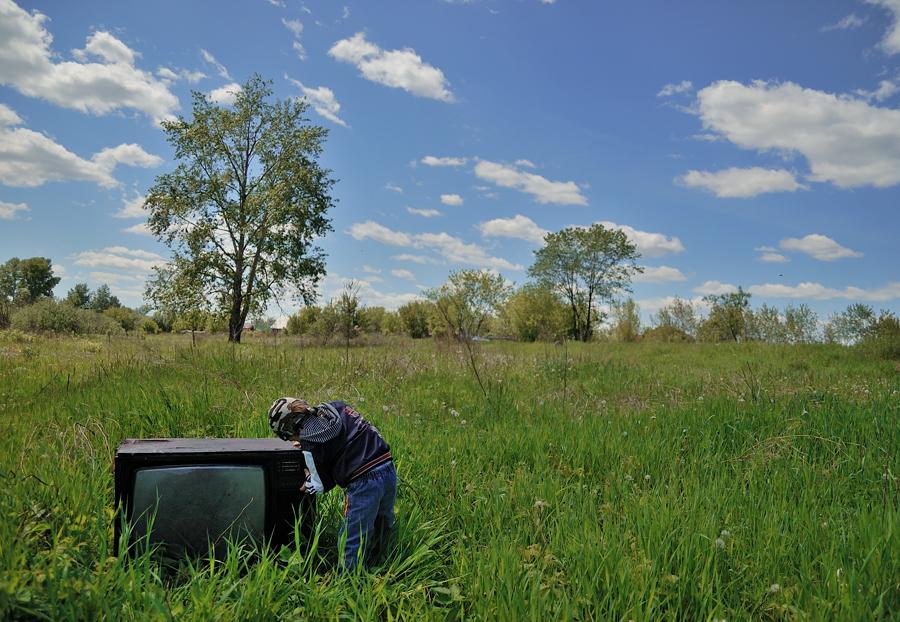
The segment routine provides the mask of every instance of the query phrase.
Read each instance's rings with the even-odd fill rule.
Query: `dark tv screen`
[[[203,551],[212,545],[219,557],[229,540],[233,542],[242,541],[257,545],[264,540],[266,502],[265,472],[261,466],[229,465],[192,465],[143,468],[136,470],[133,493],[133,537],[140,539],[147,535],[148,525],[152,527],[148,543],[164,548],[167,555],[175,557],[186,551]]]

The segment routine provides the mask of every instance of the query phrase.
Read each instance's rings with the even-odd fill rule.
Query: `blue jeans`
[[[369,553],[376,555],[380,554],[393,530],[394,524],[394,505],[396,493],[397,477],[394,463],[390,462],[374,469],[348,484],[346,489],[347,499],[344,522],[341,533],[346,533],[346,540],[343,553],[344,566],[345,570],[354,570],[362,560],[364,563]],[[360,552],[361,545],[366,547]]]

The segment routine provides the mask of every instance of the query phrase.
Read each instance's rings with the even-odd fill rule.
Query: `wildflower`
[[[650,474],[645,474],[644,479],[646,482],[650,482],[651,478]]]
[[[682,434],[687,434],[688,432],[688,428],[684,428],[682,431]]]
[[[773,583],[770,587],[769,592],[775,594],[773,593],[777,593],[781,590],[781,586],[777,583]]]
[[[725,529],[721,530],[720,535],[722,538],[726,540],[731,538],[733,536],[732,535],[728,530]]]
[[[459,416],[459,412],[456,410],[451,408],[450,411],[451,415],[455,417],[457,417]]]
[[[715,545],[718,549],[723,550],[726,548],[726,544],[724,540],[721,538],[717,538],[715,541]]]
[[[628,435],[627,431],[624,431],[623,433],[623,437],[627,437]]]
[[[652,421],[656,420],[656,416],[651,416],[650,419]]]
[[[632,482],[634,478],[631,475],[627,474],[626,474],[624,478],[627,482]]]
[[[533,507],[539,510],[543,509],[545,507],[549,504],[545,501],[539,498],[537,498],[535,502]]]
[[[388,405],[383,405],[383,407],[382,408],[385,413],[389,412],[390,408]]]
[[[454,458],[452,461],[451,459],[450,465],[453,467],[455,467],[457,462]]]
[[[698,397],[698,401],[703,401],[704,399],[704,398],[702,395]]]
[[[464,426],[468,423],[467,422],[464,418],[463,421],[462,419],[460,423],[463,427]]]

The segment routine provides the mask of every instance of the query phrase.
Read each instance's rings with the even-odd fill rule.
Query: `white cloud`
[[[464,165],[467,161],[467,158],[457,157],[437,157],[428,155],[421,159],[422,163],[428,166],[437,167],[456,167]]]
[[[450,102],[454,101],[454,97],[449,88],[449,84],[441,70],[424,62],[418,54],[412,49],[385,50],[366,40],[364,33],[360,32],[350,38],[337,41],[327,53],[337,60],[355,65],[363,77],[369,80],[386,86],[403,89],[415,95]]]
[[[518,214],[511,218],[498,218],[475,225],[485,237],[505,237],[525,240],[540,245],[548,231],[543,229],[528,217]]]
[[[182,80],[184,80],[191,84],[194,84],[207,77],[203,72],[197,71],[192,71],[185,69],[180,69],[177,72],[167,67],[158,67],[156,74],[162,79],[171,82]]]
[[[881,288],[869,289],[850,286],[843,289],[838,289],[827,287],[817,282],[802,282],[794,286],[778,284],[765,284],[753,286],[747,289],[752,295],[761,297],[824,300],[840,298],[857,301],[886,301],[900,298],[900,282],[891,282]]]
[[[859,89],[855,91],[856,94],[868,100],[874,100],[880,102],[882,102],[890,98],[900,90],[900,83],[892,80],[881,80],[877,89],[870,91]]]
[[[156,253],[119,246],[114,246],[96,250],[89,250],[76,253],[71,256],[75,265],[85,267],[114,269],[123,271],[132,274],[149,274],[155,267],[165,263],[164,258]]]
[[[356,240],[369,239],[388,245],[431,250],[448,262],[495,269],[522,270],[522,266],[497,257],[492,257],[480,246],[465,242],[461,239],[443,232],[437,233],[419,233],[411,234],[395,231],[372,221],[352,224],[349,234]]]
[[[133,225],[122,230],[124,232],[142,235],[149,236],[153,237],[153,233],[150,230],[146,222]]]
[[[793,174],[786,170],[781,169],[775,170],[758,167],[746,168],[737,168],[733,167],[715,172],[692,170],[674,181],[690,188],[699,188],[710,192],[721,198],[750,198],[764,193],[779,192],[792,192],[806,187],[797,182]]]
[[[14,126],[22,124],[23,121],[16,112],[4,104],[0,103],[0,127],[7,126]]]
[[[671,237],[661,233],[649,232],[635,229],[629,226],[607,221],[599,221],[598,223],[607,228],[621,230],[636,247],[643,257],[656,257],[671,253],[679,253],[686,250],[678,237]]]
[[[822,32],[826,32],[838,30],[845,30],[858,28],[864,24],[866,20],[853,13],[847,15],[838,21],[836,23],[824,26],[819,30]]]
[[[78,61],[58,61],[59,55],[50,48],[54,38],[44,26],[48,17],[38,12],[28,13],[10,0],[3,0],[0,4],[0,84],[11,86],[24,95],[43,99],[60,106],[94,114],[101,115],[123,109],[135,109],[154,119],[166,118],[179,107],[178,98],[168,89],[168,83],[133,65],[137,54],[121,41],[109,33],[101,31],[93,33],[86,41],[85,48],[72,53]],[[95,58],[100,62],[87,62],[88,57]]]
[[[513,166],[482,160],[476,164],[474,171],[478,177],[502,187],[515,189],[532,195],[539,204],[577,205],[587,205],[587,201],[577,184],[571,181],[567,182],[557,182],[551,181],[539,175],[522,171]]]
[[[411,271],[404,269],[392,269],[391,274],[396,277],[408,280],[415,280],[415,276]]]
[[[427,218],[435,217],[441,215],[441,212],[439,210],[427,208],[423,209],[418,208],[406,207],[406,211],[411,214],[418,215]]]
[[[440,264],[437,260],[430,257],[420,255],[408,254],[399,254],[391,257],[391,259],[398,261],[407,261],[422,265],[430,264],[435,265]]]
[[[679,298],[675,296],[667,296],[663,297],[654,297],[635,300],[641,311],[649,314],[657,312],[664,307],[669,306],[674,303],[677,298],[683,302],[687,302],[694,308],[695,314],[699,315],[709,308],[709,304],[700,296],[694,297],[689,299]]]
[[[290,20],[282,18],[282,24],[294,34],[294,40],[292,46],[301,60],[306,60],[306,52],[300,40],[303,32],[303,24],[298,19]]]
[[[464,200],[460,195],[456,194],[442,194],[440,198],[441,202],[446,205],[454,206],[458,206],[463,204]]]
[[[241,87],[239,84],[233,82],[215,89],[209,92],[208,96],[211,101],[217,104],[224,105],[232,105],[235,103],[237,94],[241,91]]]
[[[679,269],[668,266],[644,266],[644,272],[633,276],[633,282],[654,283],[659,283],[681,281],[687,280],[687,278]]]
[[[784,263],[789,261],[789,258],[786,256],[776,252],[766,251],[761,253],[761,254],[758,258],[759,261],[767,263]]]
[[[13,220],[24,219],[24,213],[31,211],[26,203],[12,203],[0,201],[0,220]]]
[[[200,49],[201,55],[206,62],[213,66],[221,77],[227,80],[233,80],[225,66],[218,62],[212,54],[204,49]]]
[[[709,280],[692,290],[699,295],[720,295],[738,291],[737,290],[737,286],[730,284],[721,282],[717,280]]]
[[[129,218],[146,217],[147,213],[144,207],[146,196],[139,195],[131,199],[123,199],[123,205],[121,209],[117,211],[114,215],[117,218]]]
[[[862,100],[801,87],[793,83],[770,83],[759,81],[746,85],[733,81],[719,81],[698,92],[698,113],[706,129],[720,134],[740,148],[786,154],[801,153],[810,164],[810,180],[831,183],[843,188],[863,186],[889,187],[900,183],[900,110],[873,106]]]
[[[531,168],[536,168],[535,164],[529,160],[525,159],[519,159],[514,162],[516,166]]]
[[[363,265],[362,268],[363,271],[370,274],[379,274],[383,271],[379,268],[367,265]]]
[[[118,183],[111,174],[118,164],[146,167],[156,166],[162,162],[160,158],[148,153],[137,144],[125,144],[101,150],[89,160],[85,160],[43,134],[24,128],[12,128],[0,127],[0,183],[10,186],[25,187],[37,187],[47,182],[71,180],[90,181],[104,187],[116,187]]]
[[[299,88],[318,114],[331,121],[344,127],[348,127],[346,122],[339,117],[341,106],[330,87],[321,86],[316,88],[308,87],[299,81],[285,76],[289,81]]]
[[[391,182],[387,182],[384,187],[386,189],[393,192],[397,193],[401,193],[403,192],[403,188]]]
[[[883,36],[880,44],[883,50],[890,55],[900,53],[900,0],[866,0],[867,3],[880,6],[888,11],[892,14],[892,21],[890,26]]]
[[[685,80],[679,83],[672,83],[664,85],[661,90],[657,93],[657,97],[668,97],[673,95],[686,93],[692,91],[693,85],[691,81]]]
[[[382,292],[374,288],[372,283],[381,282],[381,279],[367,278],[369,279],[349,278],[333,272],[329,272],[320,285],[324,300],[332,299],[340,295],[346,284],[352,281],[358,288],[358,295],[362,303],[367,306],[381,306],[388,310],[394,310],[407,303],[416,300],[420,300],[421,296],[415,293]]]
[[[850,258],[863,257],[862,253],[842,246],[834,240],[824,235],[818,234],[810,234],[800,238],[790,238],[782,239],[779,244],[780,248],[785,250],[802,252],[822,261],[831,261],[844,258]]]

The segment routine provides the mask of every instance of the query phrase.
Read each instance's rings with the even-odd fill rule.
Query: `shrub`
[[[674,326],[666,324],[645,330],[641,337],[644,340],[656,342],[674,343],[693,342],[694,338],[682,330]]]
[[[157,322],[153,318],[146,317],[141,320],[140,324],[140,328],[143,333],[148,334],[158,334],[161,330]]]
[[[892,313],[883,311],[879,317],[865,330],[860,346],[863,351],[873,356],[889,359],[900,360],[900,320]]]
[[[45,332],[79,334],[120,334],[124,332],[121,326],[112,319],[95,312],[76,308],[64,303],[57,302],[51,299],[43,299],[31,305],[16,309],[11,318],[11,327],[21,331],[37,333]]]

